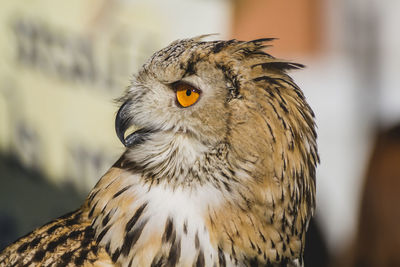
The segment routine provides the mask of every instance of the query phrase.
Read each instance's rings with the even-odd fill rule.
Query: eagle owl
[[[237,40],[219,41],[206,41],[201,37],[176,41],[157,52],[143,65],[122,98],[115,124],[118,136],[127,150],[99,181],[80,208],[41,227],[4,249],[0,255],[0,266],[247,266],[301,266],[306,231],[315,206],[315,168],[319,161],[317,150],[314,115],[301,90],[287,74],[287,70],[301,68],[302,65],[280,60],[263,51],[270,39],[260,39],[246,42]]]

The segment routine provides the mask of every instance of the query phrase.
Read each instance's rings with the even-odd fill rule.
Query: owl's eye
[[[178,82],[180,83],[175,84],[174,87],[176,91],[176,97],[177,101],[181,106],[185,108],[190,106],[196,103],[199,98],[201,91],[198,89],[186,83]]]

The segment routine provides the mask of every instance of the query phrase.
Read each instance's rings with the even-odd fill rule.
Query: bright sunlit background
[[[70,209],[77,208],[93,185],[118,157],[123,149],[114,132],[114,117],[118,107],[114,101],[128,85],[130,77],[152,53],[179,38],[186,38],[207,33],[220,33],[215,38],[233,38],[246,40],[264,37],[278,37],[269,51],[272,55],[305,64],[306,69],[291,74],[303,90],[317,117],[321,163],[318,169],[316,221],[320,228],[332,259],[330,265],[347,252],[357,234],[364,181],[376,133],[400,122],[400,86],[397,80],[400,70],[399,0],[303,0],[299,1],[247,0],[162,0],[62,1],[36,0],[31,1],[2,1],[0,12],[0,248],[25,233]]]

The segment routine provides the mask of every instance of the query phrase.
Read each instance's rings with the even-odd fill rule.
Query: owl
[[[0,266],[267,266],[301,266],[307,227],[315,207],[315,170],[319,160],[317,149],[314,115],[301,90],[287,74],[290,69],[298,69],[303,66],[278,59],[264,52],[270,38],[247,41],[229,40],[205,41],[204,36],[176,41],[153,55],[135,75],[127,91],[120,99],[121,105],[115,120],[116,134],[127,149],[120,158],[97,183],[80,208],[41,227],[12,244],[0,253]]]

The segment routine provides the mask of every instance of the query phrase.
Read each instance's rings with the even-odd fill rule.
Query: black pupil
[[[186,90],[186,95],[189,96],[191,95],[191,90],[187,89],[189,90]]]

